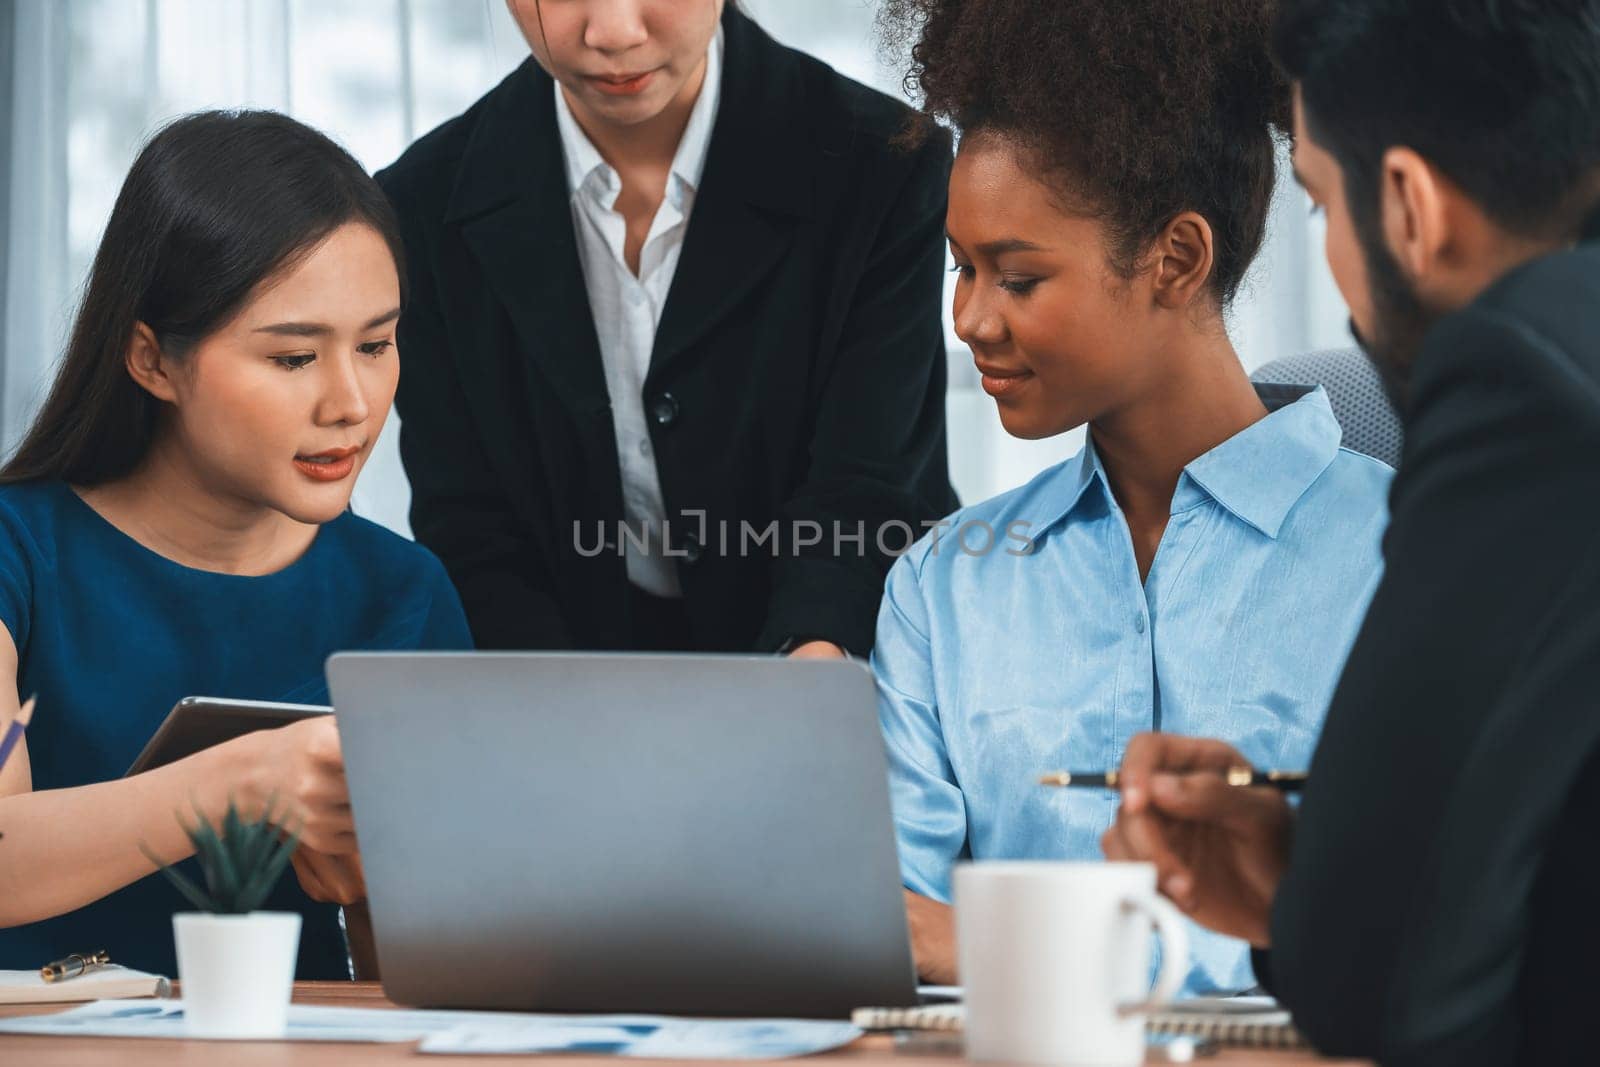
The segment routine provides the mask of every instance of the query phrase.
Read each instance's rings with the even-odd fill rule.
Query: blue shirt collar
[[[1178,483],[1171,508],[1173,515],[1211,499],[1242,521],[1275,540],[1289,511],[1336,457],[1343,436],[1323,387],[1257,384],[1256,389],[1270,414],[1189,463]],[[1082,450],[1060,466],[1049,494],[1060,500],[1043,526],[1047,530],[1069,516],[1094,486],[1109,506],[1117,507],[1091,437]]]

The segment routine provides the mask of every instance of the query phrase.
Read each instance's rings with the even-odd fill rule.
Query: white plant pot
[[[246,1039],[272,1039],[284,1036],[295,970],[302,916],[291,912],[254,912],[242,915],[220,915],[205,913],[179,913],[172,917],[186,1030],[195,1037]]]

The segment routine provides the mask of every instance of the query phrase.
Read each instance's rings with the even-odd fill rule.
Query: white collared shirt
[[[624,556],[631,583],[656,596],[682,595],[674,561],[660,550],[665,507],[646,418],[643,389],[657,329],[678,262],[696,191],[701,181],[719,103],[723,34],[719,28],[708,50],[704,80],[672,162],[665,193],[640,252],[637,278],[625,261],[626,219],[613,208],[622,186],[615,170],[604,160],[572,115],[559,83],[554,87],[557,121],[565,157],[575,235],[604,368],[620,466],[624,519],[651,547],[645,554],[628,545]]]

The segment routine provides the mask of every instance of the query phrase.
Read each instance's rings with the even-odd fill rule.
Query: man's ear
[[[1153,292],[1158,305],[1170,309],[1180,309],[1192,305],[1206,290],[1214,265],[1213,232],[1208,222],[1198,213],[1187,211],[1176,216],[1157,237],[1151,255],[1153,262]]]
[[[1441,175],[1424,158],[1409,148],[1395,147],[1385,151],[1380,170],[1380,217],[1382,231],[1390,253],[1408,277],[1414,280],[1428,278],[1435,270],[1441,253],[1452,238],[1446,190]]]
[[[165,356],[158,340],[152,330],[144,322],[136,322],[125,357],[125,365],[129,374],[136,383],[156,398],[171,403],[177,403],[177,390],[169,374],[170,362]]]

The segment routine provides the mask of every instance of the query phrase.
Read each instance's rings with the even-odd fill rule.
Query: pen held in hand
[[[31,718],[35,704],[35,697],[30,697],[23,705],[15,719],[9,724],[0,740],[0,768],[4,767],[13,750],[20,740]]]
[[[1270,787],[1286,793],[1302,791],[1308,779],[1306,772],[1281,771],[1277,770],[1259,771],[1249,767],[1234,767],[1220,773],[1227,785],[1234,787]],[[1060,771],[1047,774],[1040,778],[1040,784],[1046,786],[1119,790],[1121,786],[1121,773],[1115,769],[1107,772],[1085,773]],[[1187,773],[1216,773],[1204,771],[1192,771]]]

